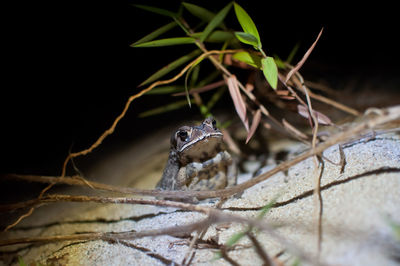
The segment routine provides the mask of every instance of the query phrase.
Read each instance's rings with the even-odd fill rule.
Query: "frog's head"
[[[220,130],[216,127],[216,121],[211,117],[204,120],[200,125],[194,126],[185,126],[181,127],[172,135],[171,140],[171,146],[178,154],[181,159],[185,161],[201,161],[212,157],[221,150],[221,145],[223,141],[223,135]]]

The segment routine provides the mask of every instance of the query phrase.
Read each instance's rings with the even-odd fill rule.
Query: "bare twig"
[[[257,228],[268,233],[272,237],[285,246],[295,255],[307,262],[315,262],[315,258],[279,234],[274,228],[264,221],[257,219],[251,219],[221,211],[217,209],[203,206],[186,203],[162,200],[150,200],[130,198],[108,198],[79,196],[54,195],[54,198],[63,199],[70,201],[74,200],[79,201],[90,201],[102,203],[121,203],[153,205],[160,206],[173,207],[207,214],[207,218],[195,223],[170,227],[137,232],[130,231],[114,233],[115,232],[93,233],[53,236],[33,237],[3,240],[0,240],[0,246],[33,243],[43,243],[59,241],[84,240],[99,240],[114,241],[130,239],[136,239],[148,236],[171,235],[176,236],[185,235],[189,232],[206,228],[212,224],[218,223],[231,222],[246,224],[251,227]]]
[[[161,197],[165,197],[185,199],[189,199],[195,197],[198,199],[203,199],[217,197],[228,197],[253,186],[267,179],[278,172],[287,170],[290,167],[310,157],[321,153],[326,149],[341,142],[345,142],[352,139],[366,130],[372,129],[379,125],[395,120],[400,119],[400,105],[382,109],[380,115],[367,119],[343,131],[331,136],[330,138],[316,146],[315,149],[311,149],[287,161],[283,162],[276,167],[258,176],[238,185],[220,190],[206,191],[169,191],[147,190],[143,190],[125,187],[114,186],[93,182],[89,182],[93,187],[97,189],[131,194],[146,195]],[[49,177],[28,175],[8,175],[9,178],[21,179],[29,181],[47,183],[67,184],[72,185],[84,186],[86,184],[78,179]]]
[[[320,168],[316,168],[316,176],[314,193],[315,203],[316,208],[315,209],[316,218],[315,218],[317,226],[317,253],[318,259],[320,258],[322,243],[322,227],[323,205],[323,201],[321,193],[321,180],[324,169],[324,161],[319,159],[318,159],[320,163],[321,167]]]
[[[264,263],[263,262],[263,266],[269,266],[273,265],[269,257],[264,249],[260,243],[251,231],[249,231],[248,230],[247,235],[253,244],[255,248],[257,253],[262,259]]]
[[[30,216],[33,212],[35,208],[33,207],[31,208],[30,208],[28,212],[20,216],[14,223],[7,226],[4,230],[5,231],[7,231],[15,226],[23,219]]]
[[[119,122],[125,115],[130,106],[133,101],[152,89],[157,86],[172,83],[178,79],[196,63],[203,58],[210,56],[210,55],[228,53],[234,53],[240,50],[222,50],[224,51],[216,50],[211,50],[213,51],[208,51],[202,54],[190,63],[185,66],[177,75],[170,79],[166,80],[156,81],[146,88],[135,94],[129,97],[121,113],[116,117],[111,126],[111,127],[104,131],[102,135],[88,148],[84,150],[74,153],[70,153],[64,161],[62,170],[61,177],[64,177],[66,172],[66,167],[70,159],[74,158],[79,156],[86,155],[91,152],[101,144],[105,138],[113,133],[116,127]]]

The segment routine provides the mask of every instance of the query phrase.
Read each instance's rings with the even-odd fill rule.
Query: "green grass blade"
[[[240,232],[236,233],[229,238],[225,244],[228,247],[230,247],[237,243],[241,238],[245,236],[248,230],[247,230]]]
[[[134,6],[141,9],[151,12],[161,15],[169,17],[176,17],[177,15],[177,14],[168,10],[155,7],[144,5],[135,4],[132,6]]]
[[[198,6],[194,4],[188,3],[182,3],[182,4],[191,14],[200,19],[207,22],[211,20],[212,20],[215,15],[216,14],[202,7]]]
[[[190,53],[179,58],[165,66],[156,72],[140,84],[139,86],[143,86],[144,85],[152,82],[162,77],[175,69],[180,66],[199,55],[202,52],[199,50],[195,50]]]
[[[160,114],[171,111],[179,109],[187,105],[187,100],[182,100],[173,103],[158,107],[141,113],[139,115],[140,118],[151,116]]]
[[[187,44],[191,44],[195,43],[195,39],[191,37],[173,37],[175,38],[170,38],[155,40],[131,46],[134,47],[156,47],[169,46]]]
[[[202,36],[200,37],[200,41],[203,42],[214,29],[224,20],[230,9],[232,5],[232,3],[230,3],[224,7],[221,11],[217,13],[214,17],[209,23],[204,30]]]
[[[235,53],[232,57],[234,59],[245,63],[256,68],[261,69],[262,69],[262,65],[261,60],[262,58],[254,54],[252,54],[244,51],[242,52]]]
[[[263,69],[263,73],[266,79],[272,88],[275,89],[277,88],[278,73],[277,66],[273,58],[274,57],[266,57],[261,60],[262,65]]]
[[[233,246],[236,243],[251,230],[252,230],[252,227],[248,225],[247,229],[241,232],[239,232],[231,236],[227,241],[225,245],[229,247]],[[266,205],[263,207],[257,217],[257,219],[261,219],[266,215],[268,211],[272,209],[280,195],[281,194],[278,194]]]
[[[257,40],[258,45],[257,46],[260,50],[261,48],[261,43],[259,34],[257,29],[253,21],[246,11],[239,5],[236,3],[234,3],[234,8],[236,15],[237,18],[244,32],[253,35]]]
[[[18,256],[18,262],[19,266],[27,266],[27,265],[21,256]]]
[[[237,39],[243,43],[251,45],[258,49],[258,41],[256,37],[249,33],[241,32],[235,32],[235,37],[236,35]]]
[[[154,39],[163,34],[167,32],[177,26],[177,23],[174,21],[163,26],[154,31],[140,39],[134,43],[129,46],[133,47],[139,44],[154,40]]]

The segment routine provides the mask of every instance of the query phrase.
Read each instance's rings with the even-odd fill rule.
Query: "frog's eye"
[[[215,119],[212,119],[212,123],[213,129],[217,129],[216,125],[217,123]]]
[[[177,135],[180,139],[182,141],[186,141],[188,136],[188,132],[186,131],[179,131],[178,130]]]

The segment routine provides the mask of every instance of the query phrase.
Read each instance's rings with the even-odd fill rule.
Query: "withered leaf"
[[[227,85],[236,110],[245,127],[248,132],[249,130],[248,119],[246,115],[246,106],[241,94],[239,88],[236,77],[235,75],[231,75],[230,77],[226,78]]]

